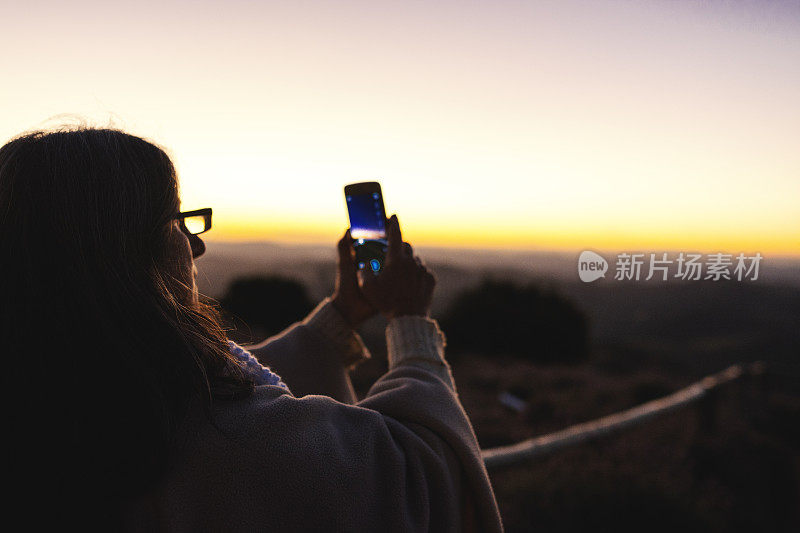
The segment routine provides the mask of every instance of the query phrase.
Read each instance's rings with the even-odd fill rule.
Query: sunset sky
[[[568,250],[673,249],[800,254],[800,2],[760,1],[395,1],[268,1],[0,2],[0,142],[26,130],[83,120],[93,125],[118,127],[160,143],[174,157],[181,178],[183,209],[214,207],[214,228],[208,239],[333,243],[348,225],[342,186],[353,181],[381,181],[388,213],[398,213],[408,241],[429,245]]]

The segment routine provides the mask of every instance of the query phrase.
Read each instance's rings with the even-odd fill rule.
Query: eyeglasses
[[[179,221],[180,228],[186,233],[192,235],[197,235],[208,231],[212,226],[212,208],[205,208],[197,210],[178,213],[175,218]]]

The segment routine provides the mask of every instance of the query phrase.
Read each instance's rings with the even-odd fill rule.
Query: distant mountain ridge
[[[335,242],[328,246],[301,244],[292,245],[273,242],[239,242],[207,241],[207,253],[197,261],[199,273],[198,282],[201,292],[216,298],[222,295],[232,280],[243,275],[278,274],[296,278],[306,283],[312,296],[322,298],[332,287],[336,257]],[[422,247],[415,247],[415,251],[438,274],[440,284],[450,285],[449,275],[478,279],[483,274],[560,283],[577,281],[577,261],[582,249],[572,252],[550,251],[525,251]],[[765,257],[762,262],[759,283],[785,285],[800,287],[800,257]],[[604,254],[610,265],[606,279],[594,283],[598,285],[613,283],[614,256]]]

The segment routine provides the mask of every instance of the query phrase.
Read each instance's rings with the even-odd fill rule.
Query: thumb
[[[365,293],[369,292],[373,288],[376,281],[376,276],[369,273],[364,269],[359,269],[356,274],[358,282],[359,288]]]

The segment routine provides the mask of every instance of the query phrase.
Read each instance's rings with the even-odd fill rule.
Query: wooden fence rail
[[[763,372],[763,364],[755,363],[747,367],[740,364],[734,365],[721,372],[708,376],[697,382],[668,396],[645,403],[630,409],[587,422],[574,425],[562,430],[530,439],[511,445],[485,449],[482,453],[487,469],[494,469],[515,464],[552,453],[558,450],[592,439],[614,433],[628,427],[635,426],[655,417],[689,405],[709,395],[715,389],[741,378],[745,375],[757,374]]]

